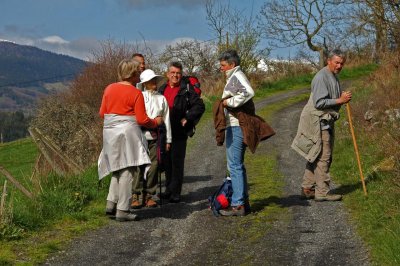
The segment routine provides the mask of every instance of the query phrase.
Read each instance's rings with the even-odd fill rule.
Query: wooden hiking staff
[[[358,165],[359,171],[365,197],[366,195],[367,197],[367,193],[364,177],[362,170],[359,153],[355,135],[353,126],[352,121],[352,117],[349,103],[347,103],[346,106],[350,130],[352,136],[354,148]]]

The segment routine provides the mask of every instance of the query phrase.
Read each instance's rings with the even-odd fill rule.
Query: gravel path
[[[142,218],[139,222],[118,223],[113,221],[107,226],[95,231],[90,232],[71,243],[67,250],[59,252],[47,260],[45,264],[52,265],[214,265],[235,265],[242,263],[253,265],[369,265],[367,251],[348,222],[348,217],[341,202],[324,202],[304,201],[299,199],[300,178],[304,170],[305,161],[289,148],[296,131],[302,104],[294,105],[281,111],[274,118],[272,125],[278,134],[270,141],[263,142],[256,153],[270,152],[273,148],[278,156],[278,165],[287,183],[284,196],[277,202],[288,209],[289,213],[284,219],[272,222],[268,231],[262,233],[261,240],[244,247],[240,234],[228,229],[242,227],[242,217],[228,218],[223,217],[215,218],[207,207],[207,197],[213,193],[221,183],[225,173],[225,148],[215,146],[213,127],[211,121],[197,131],[192,141],[190,151],[186,156],[185,175],[182,202],[177,204],[166,204],[156,209],[143,209],[138,211]],[[299,90],[258,101],[257,108],[303,93],[308,90]],[[228,252],[223,248],[228,241],[230,246],[237,246],[236,250]]]

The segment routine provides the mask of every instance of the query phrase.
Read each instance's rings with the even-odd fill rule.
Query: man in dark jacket
[[[168,81],[160,87],[159,92],[166,97],[170,110],[170,117],[172,136],[172,142],[170,151],[166,153],[165,171],[166,179],[166,187],[165,192],[160,196],[176,204],[180,199],[184,173],[184,163],[186,151],[187,140],[188,136],[192,136],[194,131],[194,127],[201,117],[205,110],[204,104],[201,98],[195,92],[193,87],[187,82],[182,79],[182,64],[179,62],[171,62],[168,67],[167,77]]]

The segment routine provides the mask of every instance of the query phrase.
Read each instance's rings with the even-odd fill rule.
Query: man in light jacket
[[[332,151],[334,139],[334,123],[339,117],[339,111],[342,105],[349,102],[352,96],[351,92],[347,91],[342,91],[337,76],[342,69],[346,59],[344,54],[339,50],[333,50],[328,54],[327,65],[316,74],[311,83],[311,92],[309,100],[302,112],[300,118],[297,134],[292,144],[292,148],[307,160],[305,172],[303,177],[301,194],[303,198],[309,199],[313,198],[317,201],[334,201],[341,200],[342,196],[330,193],[330,176],[329,171],[332,160]]]

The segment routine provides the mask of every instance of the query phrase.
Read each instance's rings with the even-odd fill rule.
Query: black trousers
[[[185,157],[186,153],[187,139],[172,139],[172,142],[170,151],[166,153],[165,175],[166,177],[166,193],[171,193],[172,196],[180,196],[182,188],[184,173],[184,165]]]

